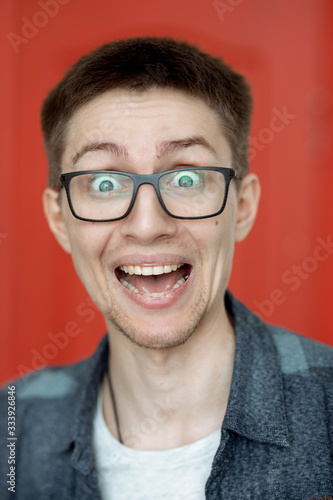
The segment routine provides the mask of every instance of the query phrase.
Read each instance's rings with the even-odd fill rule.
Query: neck
[[[235,345],[234,330],[225,312],[222,324],[219,320],[209,328],[200,327],[185,344],[172,349],[145,349],[135,345],[109,325],[111,351],[109,366],[123,444],[140,449],[165,449],[178,447],[199,440],[221,427],[225,413],[230,390],[233,367]],[[103,409],[106,422],[114,436],[118,437],[114,411],[106,376],[102,386],[103,396]]]

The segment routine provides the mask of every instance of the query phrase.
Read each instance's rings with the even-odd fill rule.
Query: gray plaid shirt
[[[210,500],[224,499],[301,500],[333,498],[333,349],[285,330],[264,323],[227,292],[226,306],[235,319],[236,341],[236,357],[229,401],[221,432],[221,439],[206,486],[206,498]],[[108,355],[108,337],[104,337],[94,355],[90,358],[74,365],[46,369],[16,382],[16,422],[15,465],[16,493],[8,491],[9,455],[7,423],[7,385],[1,396],[0,459],[0,495],[1,499],[38,500],[100,500],[100,495],[92,445],[93,419],[100,381],[107,367]]]

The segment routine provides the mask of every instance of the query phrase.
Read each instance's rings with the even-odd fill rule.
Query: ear
[[[249,173],[242,179],[240,188],[238,193],[237,208],[235,231],[235,241],[240,242],[247,236],[251,229],[255,220],[258,208],[261,190],[258,177],[254,173]]]
[[[59,193],[59,191],[51,188],[47,188],[44,192],[42,197],[44,212],[50,229],[61,246],[66,252],[71,253],[71,249],[68,234],[63,215],[63,211],[61,205],[61,197],[63,193]]]

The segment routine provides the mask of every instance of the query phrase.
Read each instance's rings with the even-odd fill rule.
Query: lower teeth
[[[145,292],[139,291],[136,287],[125,280],[125,279],[121,278],[120,281],[122,285],[134,293],[140,294],[147,297],[157,298],[162,297],[167,294],[171,292],[184,284],[186,280],[182,277],[175,283],[171,289],[163,292]]]

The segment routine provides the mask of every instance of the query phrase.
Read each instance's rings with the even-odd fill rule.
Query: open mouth
[[[189,277],[191,272],[191,265],[184,263],[177,263],[177,264],[153,266],[125,265],[118,267],[115,271],[116,277],[125,288],[136,294],[140,294],[147,297],[158,298],[162,297],[183,285]]]

